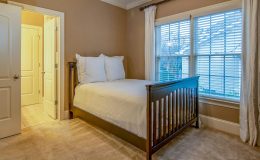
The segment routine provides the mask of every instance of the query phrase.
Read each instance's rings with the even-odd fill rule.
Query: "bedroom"
[[[145,46],[145,15],[144,11],[140,11],[139,8],[159,1],[145,2],[148,4],[143,4],[139,1],[131,3],[126,7],[126,3],[113,3],[113,5],[96,0],[92,0],[64,1],[63,5],[59,1],[25,0],[15,0],[15,2],[46,9],[64,13],[65,20],[64,59],[64,105],[61,105],[60,110],[64,110],[61,120],[69,118],[69,102],[70,98],[69,85],[70,69],[67,62],[75,61],[76,52],[83,56],[99,56],[102,52],[108,56],[124,56],[124,64],[126,77],[132,79],[145,79],[145,49],[150,48]],[[76,146],[79,152],[84,153],[84,156],[94,159],[102,159],[106,156],[118,155],[119,156],[111,159],[133,158],[145,158],[145,153],[138,149],[129,145],[124,141],[112,136],[105,131],[94,128],[78,118],[74,120],[55,122],[51,125],[45,124],[34,127],[26,130],[22,130],[22,134],[18,135],[16,143],[12,145],[8,145],[12,138],[0,140],[1,148],[1,155],[7,155],[6,159],[10,158],[8,153],[12,151],[18,152],[17,158],[25,156],[32,157],[38,154],[46,152],[50,158],[67,159],[75,155],[78,151],[67,152],[70,146],[66,146],[67,142],[75,145],[75,142],[91,145],[98,143],[105,145],[97,146],[104,150],[104,154],[91,153],[98,148],[92,147],[80,149]],[[196,150],[201,157],[196,159],[218,159],[219,157],[229,159],[229,156],[236,156],[241,159],[252,156],[252,159],[259,159],[258,148],[251,148],[239,140],[240,131],[239,124],[239,118],[241,110],[239,108],[239,102],[235,101],[212,99],[206,97],[199,99],[201,127],[207,127],[214,128],[221,131],[198,129],[191,129],[171,141],[170,146],[168,150],[164,148],[156,153],[153,157],[164,159],[187,156],[183,159],[192,159],[188,156],[198,156]],[[216,0],[212,1],[200,0],[193,1],[187,0],[174,0],[157,5],[156,17],[154,18],[156,31],[164,27],[167,33],[167,24],[176,25],[174,22],[180,22],[185,25],[181,20],[190,19],[190,15],[192,15],[190,26],[196,24],[196,16],[206,16],[213,12],[218,13],[222,10],[229,11],[235,8],[238,9],[242,7],[242,2],[238,6],[234,1]],[[46,143],[42,146],[39,140],[30,138],[30,136],[40,136],[37,129],[46,134]],[[218,150],[212,146],[216,140],[225,151],[238,143],[238,147],[222,155],[222,149]],[[207,147],[212,150],[217,150],[211,155],[207,155],[199,150]],[[196,136],[202,139],[190,144],[194,152],[187,150],[182,150],[184,146],[189,150],[189,145]],[[192,43],[192,47],[197,41],[192,38],[181,39],[184,43]],[[31,145],[32,142],[43,147],[43,150],[34,150]],[[28,145],[28,149],[22,153],[18,151],[19,147],[24,147]],[[68,131],[68,134],[53,132],[57,129]],[[235,89],[236,85],[241,86],[233,81],[228,86]],[[236,89],[231,90],[233,97],[237,99]],[[237,136],[235,138],[227,135],[221,132],[227,132]],[[194,61],[188,61],[181,57],[184,63],[188,63],[192,64]],[[230,146],[223,142],[223,139],[230,140]],[[18,145],[19,141],[25,139],[27,143]],[[172,44],[169,40],[168,49],[173,50]],[[235,77],[239,80],[239,74],[234,70]],[[90,141],[86,142],[84,138],[88,139],[88,134],[91,134]],[[232,12],[235,17],[239,19],[240,12],[236,14]],[[69,140],[71,135],[75,136],[75,141]],[[240,30],[238,35],[232,35],[236,38],[242,35]],[[53,142],[53,137],[59,137],[57,142]],[[224,43],[221,38],[216,43]],[[214,134],[218,135],[219,139],[214,139]],[[201,148],[195,148],[196,144],[203,147]],[[241,154],[245,152],[249,152],[253,154],[249,154]],[[190,33],[196,30],[190,28]],[[217,48],[219,50],[223,52],[223,48]],[[224,84],[218,83],[218,79],[214,84]],[[82,136],[77,138],[77,133]],[[55,146],[61,149],[55,150]],[[106,147],[110,149],[106,153]],[[205,48],[210,45],[204,44]],[[120,4],[120,7],[114,6]],[[191,34],[191,37],[197,37]],[[159,42],[160,38],[155,40]],[[188,68],[194,68],[192,65]],[[232,67],[236,69],[240,67]],[[86,130],[85,134],[82,130]],[[58,155],[62,157],[54,157]]]

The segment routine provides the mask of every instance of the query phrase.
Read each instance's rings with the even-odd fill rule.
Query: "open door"
[[[40,47],[42,42],[41,39],[42,29],[39,27],[27,25],[22,24],[22,29],[21,37],[22,41],[21,52],[21,85],[22,83],[21,90],[21,100],[22,106],[26,106],[36,104],[40,103],[39,102],[40,91],[39,86],[39,57],[41,48]]]
[[[21,54],[21,10],[19,7],[0,3],[0,138],[2,138],[21,133],[21,82],[20,78]]]
[[[56,75],[57,77],[56,66],[57,68],[56,61],[56,50],[57,46],[56,35],[56,18],[47,16],[45,16],[44,21],[44,72],[44,106],[45,110],[49,115],[50,116],[55,119],[57,118],[57,90],[56,88],[57,84],[56,85],[57,81]]]

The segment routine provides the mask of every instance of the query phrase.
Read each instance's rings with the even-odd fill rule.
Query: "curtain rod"
[[[140,11],[144,11],[143,10],[150,7],[151,6],[155,6],[168,2],[172,0],[162,0],[162,1],[155,3],[150,4],[142,7],[141,6]]]
[[[7,0],[0,0],[0,4],[1,3],[7,4],[8,3]]]

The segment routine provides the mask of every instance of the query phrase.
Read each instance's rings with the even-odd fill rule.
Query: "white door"
[[[56,83],[56,71],[55,64],[56,57],[55,59],[56,53],[56,19],[51,17],[46,16],[44,20],[45,20],[44,25],[44,106],[45,110],[52,118],[56,119],[57,117],[57,102]]]
[[[39,27],[27,25],[22,25],[22,30],[21,37],[22,41],[21,52],[21,85],[22,83],[21,90],[21,100],[22,106],[32,105],[35,104],[39,103],[39,96],[40,92],[39,87],[39,59],[40,49],[41,37],[42,29]]]
[[[21,9],[18,7],[0,3],[0,138],[2,138],[21,133],[21,86],[20,73],[21,59],[20,55],[21,51]]]

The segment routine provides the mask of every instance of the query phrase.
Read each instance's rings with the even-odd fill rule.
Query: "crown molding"
[[[128,10],[136,7],[148,2],[153,1],[151,0],[142,0],[134,1],[130,3],[125,2],[127,1],[119,0],[100,0],[106,3],[108,3],[115,6]]]
[[[125,9],[126,9],[126,3],[124,1],[120,0],[100,0],[106,3],[108,3],[115,6]]]
[[[146,3],[151,1],[153,0],[137,0],[139,1],[135,1],[127,4],[126,7],[127,10],[131,9]]]

